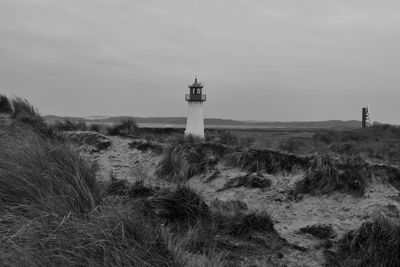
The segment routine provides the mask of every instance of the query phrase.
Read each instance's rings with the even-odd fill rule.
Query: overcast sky
[[[206,117],[275,121],[303,121],[337,119],[361,119],[361,106],[370,104],[373,118],[379,121],[400,124],[400,1],[383,0],[291,0],[225,0],[179,0],[0,0],[0,93],[21,96],[35,104],[42,114],[78,116],[101,115],[164,116],[185,116],[187,105],[183,95],[188,92],[187,84],[193,81],[195,74],[204,84],[208,100],[205,105]]]

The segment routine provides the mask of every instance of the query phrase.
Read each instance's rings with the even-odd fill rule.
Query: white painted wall
[[[200,138],[205,138],[204,129],[203,107],[203,102],[199,101],[189,101],[188,104],[188,113],[186,127],[185,135],[193,135]]]

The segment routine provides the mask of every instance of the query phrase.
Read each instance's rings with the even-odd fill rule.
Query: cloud
[[[26,97],[39,106],[43,113],[74,115],[118,115],[122,114],[156,116],[185,115],[186,105],[181,96],[186,92],[186,86],[197,73],[205,84],[209,96],[206,111],[207,116],[243,119],[279,120],[358,119],[360,106],[371,103],[377,120],[397,123],[398,106],[393,100],[400,96],[398,91],[400,62],[399,57],[400,3],[392,0],[381,2],[369,0],[336,1],[320,0],[301,0],[263,1],[259,0],[201,1],[174,0],[170,1],[95,0],[91,1],[65,0],[1,0],[0,5],[0,90]]]

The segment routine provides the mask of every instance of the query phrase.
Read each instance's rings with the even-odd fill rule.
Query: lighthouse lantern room
[[[206,100],[206,95],[202,93],[203,85],[198,81],[196,76],[194,83],[188,86],[190,91],[189,94],[185,94],[185,99],[188,103],[188,113],[186,126],[185,137],[190,135],[204,139],[205,136],[204,131],[203,105]]]

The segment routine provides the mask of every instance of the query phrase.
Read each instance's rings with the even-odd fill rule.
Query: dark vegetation
[[[44,120],[40,115],[37,109],[25,99],[18,97],[14,97],[16,98],[11,99],[11,103],[13,111],[12,116],[16,122],[24,126],[29,127],[35,131],[43,136],[52,136],[52,132],[47,125]]]
[[[321,239],[326,239],[333,238],[335,235],[334,231],[330,225],[320,224],[314,224],[316,225],[312,225],[304,227],[299,230],[300,232],[301,233],[310,234]]]
[[[178,182],[184,182],[196,175],[203,173],[212,168],[216,165],[218,161],[225,153],[231,149],[220,144],[204,142],[195,138],[179,138],[172,143],[169,147],[165,149],[163,156],[158,166],[157,171],[158,175],[167,179],[168,180]]]
[[[6,96],[0,95],[0,113],[10,113],[14,112],[12,110],[12,108],[8,98]]]
[[[309,159],[305,157],[300,157],[293,155],[288,154],[277,151],[270,150],[248,149],[243,149],[245,150],[238,151],[225,155],[224,160],[228,165],[241,168],[244,170],[251,172],[256,172],[263,171],[273,174],[282,171],[287,171],[291,172],[297,167],[306,167]]]
[[[154,218],[160,224],[164,226],[169,235],[175,237],[179,246],[195,254],[204,254],[212,257],[212,253],[223,253],[220,255],[227,255],[226,260],[233,264],[238,264],[230,254],[234,251],[231,242],[237,243],[239,238],[251,239],[257,233],[264,235],[267,240],[277,242],[276,246],[286,246],[287,242],[278,235],[273,226],[273,222],[270,215],[266,212],[252,212],[247,209],[247,205],[239,201],[231,201],[227,202],[217,201],[213,202],[210,206],[206,204],[202,197],[191,189],[185,186],[179,186],[175,189],[153,189],[145,187],[141,182],[131,185],[125,181],[115,181],[109,185],[107,190],[108,194],[120,196],[124,196],[126,201],[136,201],[140,200],[146,211],[147,216]],[[269,253],[264,249],[263,253]],[[236,247],[236,251],[241,248]]]
[[[157,142],[153,142],[145,139],[141,139],[137,140],[137,139],[129,143],[129,147],[133,149],[137,149],[142,152],[146,152],[149,151],[159,154],[163,153],[164,149],[164,148],[163,144]]]
[[[340,239],[338,251],[329,257],[330,266],[400,266],[400,227],[397,221],[390,221],[381,217],[374,220],[374,221],[365,223],[358,229],[348,232],[344,237]]]
[[[328,155],[323,155],[319,156],[315,156],[312,161],[309,168],[306,173],[305,178],[296,184],[295,194],[305,193],[316,194],[323,194],[330,193],[337,190],[343,190],[361,196],[363,194],[367,184],[371,177],[371,172],[368,164],[360,158],[353,158],[335,159]]]
[[[245,187],[248,188],[259,188],[264,189],[270,187],[272,183],[270,179],[265,177],[260,173],[249,173],[245,175],[233,178],[227,181],[225,185],[220,189],[217,191],[222,191],[233,188]]]

